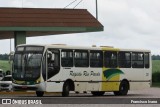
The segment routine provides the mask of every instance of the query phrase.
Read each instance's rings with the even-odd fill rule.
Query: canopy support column
[[[14,34],[14,45],[16,49],[16,46],[22,44],[26,44],[26,31],[15,31]]]

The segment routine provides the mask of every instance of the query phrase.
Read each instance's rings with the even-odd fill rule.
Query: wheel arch
[[[75,89],[75,85],[73,80],[71,79],[67,79],[64,83],[65,85],[65,83],[69,84],[70,90],[70,91],[74,91]],[[63,86],[64,86],[64,85],[63,84]]]

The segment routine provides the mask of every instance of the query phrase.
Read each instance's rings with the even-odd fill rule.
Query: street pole
[[[97,0],[96,1],[96,18],[98,21],[98,5]]]

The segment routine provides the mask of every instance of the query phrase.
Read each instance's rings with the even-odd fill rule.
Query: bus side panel
[[[62,92],[63,89],[63,85],[67,78],[68,80],[70,73],[71,70],[72,72],[72,69],[66,69],[61,67],[59,73],[50,78],[46,81],[46,91],[49,92]]]
[[[102,79],[103,83],[102,81],[102,91],[118,91],[119,90],[119,86],[120,82],[119,83],[120,79],[120,74],[119,69],[115,69],[103,68],[103,72]]]
[[[89,81],[88,79],[89,82],[87,84],[87,91],[101,91],[101,88],[102,78],[101,78],[103,74],[102,72],[102,68],[90,68],[89,73]]]
[[[150,87],[150,82],[130,82],[130,90],[138,90],[145,89]]]
[[[46,88],[46,92],[62,92],[63,86],[63,82],[53,82],[49,81],[48,83],[46,80],[46,85],[47,83]]]
[[[100,85],[102,84],[100,84],[102,80],[101,78],[102,76],[102,68],[76,68],[73,70],[73,73],[76,73],[72,75],[77,75],[75,76],[70,75],[70,79],[71,77],[74,81],[75,85],[75,91],[82,93],[82,92],[87,91],[99,91],[101,90]]]
[[[70,78],[74,81],[75,87],[75,91],[78,92],[83,93],[81,92],[86,91],[87,83],[87,82],[89,79],[88,72],[89,74],[89,68],[87,67],[88,68],[84,67],[75,67],[71,70],[73,71],[70,71],[69,78]]]
[[[124,72],[124,75],[121,75],[120,79],[122,80],[125,79],[129,81],[130,89],[131,90],[143,89],[148,88],[150,87],[151,79],[151,69],[149,68],[150,69],[142,68],[136,68],[138,69],[134,68],[122,68],[124,69],[120,69]]]

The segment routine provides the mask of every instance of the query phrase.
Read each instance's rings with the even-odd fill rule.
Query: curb
[[[0,92],[0,96],[1,94],[5,94],[10,95],[11,94],[12,95],[16,94],[14,95],[21,94],[35,94],[35,92],[8,92],[2,91],[4,92]]]
[[[2,91],[1,90],[0,95],[29,95],[27,94],[32,95],[33,94],[34,95],[35,94],[36,96],[36,92],[29,92],[17,91],[19,92],[14,91],[10,92]],[[46,92],[43,94],[48,94],[46,95],[51,94],[57,95],[62,93],[52,92]]]

